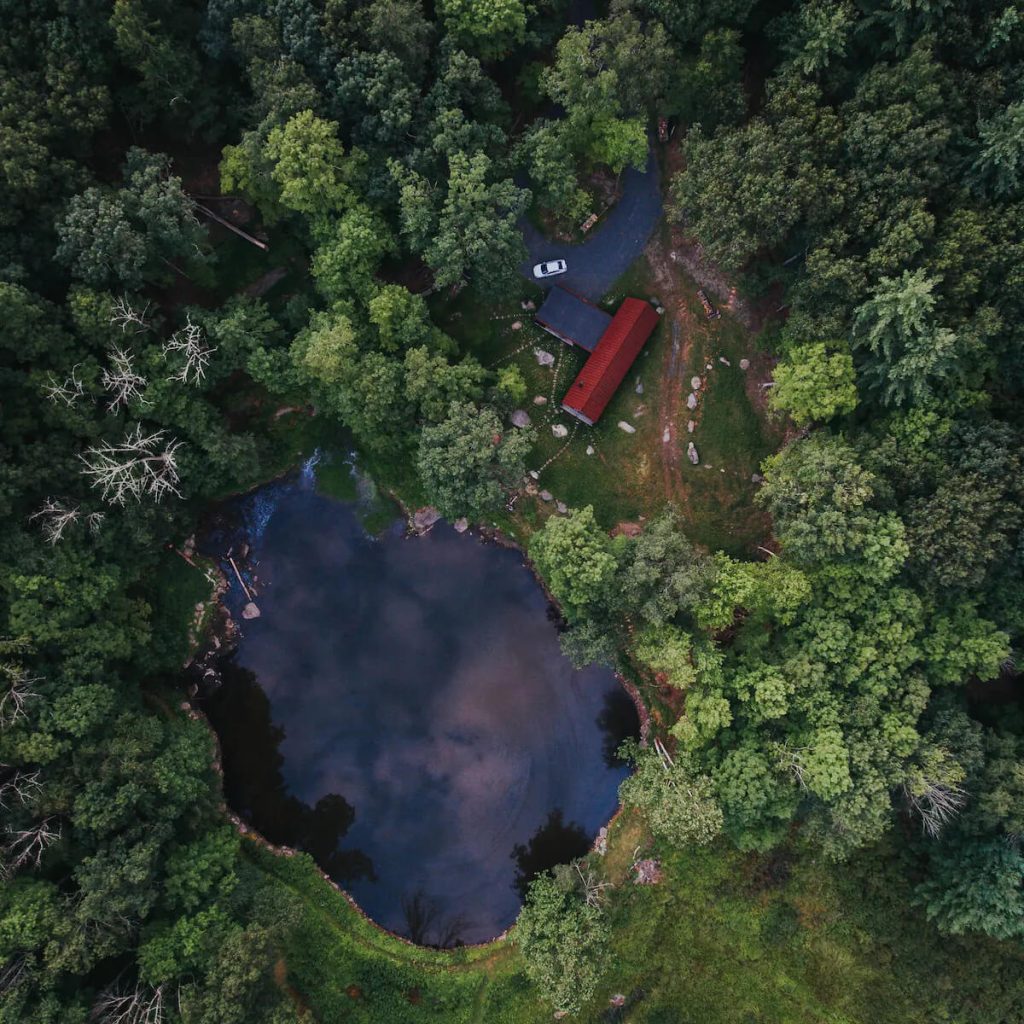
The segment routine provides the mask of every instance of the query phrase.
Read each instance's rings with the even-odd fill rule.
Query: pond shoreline
[[[272,843],[230,805],[225,794],[224,760],[220,736],[205,710],[197,706],[191,698],[202,700],[205,695],[217,689],[221,682],[217,666],[234,654],[241,638],[239,629],[224,599],[228,588],[221,585],[210,596],[216,605],[215,614],[209,617],[206,643],[197,650],[190,666],[193,676],[200,675],[189,689],[189,700],[182,705],[190,717],[204,722],[213,739],[215,754],[212,767],[220,780],[222,798],[221,809],[241,836],[276,855],[291,857],[302,851],[283,843]],[[383,925],[367,912],[351,892],[337,882],[314,860],[313,864],[320,877],[345,898],[347,904],[376,929],[415,948],[436,949],[479,949],[504,941],[514,926],[514,922],[495,936],[480,941],[459,943],[455,946],[435,946],[419,943]],[[516,551],[535,582],[540,586],[550,610],[554,611],[559,624],[564,627],[565,620],[560,607],[521,544],[497,527],[478,524],[473,527],[477,541]],[[641,743],[646,743],[650,726],[650,715],[635,684],[614,670],[614,678],[626,693],[639,721]],[[618,802],[611,816],[599,829],[591,842],[589,853],[602,856],[609,829],[622,812],[622,805]],[[429,532],[415,527],[414,516],[398,494],[390,490],[383,492],[395,504],[405,521],[407,537]],[[304,470],[302,464],[270,481],[262,481],[233,497],[242,498],[276,482],[284,482],[297,471]],[[254,547],[251,536],[247,536],[240,567],[251,579],[253,566],[249,561]],[[232,587],[237,584],[224,572],[221,577]]]

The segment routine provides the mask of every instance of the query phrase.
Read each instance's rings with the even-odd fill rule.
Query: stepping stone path
[[[555,358],[553,354],[545,350],[534,348],[534,354],[538,365],[545,366],[551,366],[555,363]]]
[[[688,443],[687,454],[689,459],[693,465],[697,465],[699,462],[699,455],[692,441]]]
[[[619,428],[628,434],[633,434],[636,432],[636,428],[627,422],[625,421],[619,421],[617,425]]]
[[[671,439],[671,432],[669,427],[666,427],[663,432],[662,439],[664,443],[669,443]]]
[[[554,436],[558,438],[563,438],[567,436],[569,431],[567,427],[561,424],[554,424],[551,429]]]
[[[638,377],[635,389],[635,393],[638,395],[643,395],[644,391],[643,384]]]
[[[700,376],[693,376],[691,379],[691,387],[694,392],[700,390],[702,382]]]
[[[513,425],[520,428],[528,427],[531,423],[530,418],[526,411],[518,409],[511,413],[510,420]]]
[[[698,403],[698,400],[696,394],[691,392],[687,400],[687,408],[691,410],[695,409]]]
[[[695,430],[696,424],[694,420],[690,419],[687,424],[687,429],[688,433],[692,434]]]

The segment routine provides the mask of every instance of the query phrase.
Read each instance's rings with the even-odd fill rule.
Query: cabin
[[[588,425],[595,425],[658,323],[659,315],[649,303],[635,298],[626,298],[617,311],[562,401],[562,409]]]
[[[547,296],[535,315],[535,322],[546,331],[565,343],[578,346],[588,352],[593,352],[602,336],[612,321],[612,317],[585,299],[562,287],[556,286],[551,288]]]

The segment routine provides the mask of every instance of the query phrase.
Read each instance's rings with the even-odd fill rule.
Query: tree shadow
[[[561,809],[554,809],[549,814],[544,824],[536,831],[527,844],[515,846],[511,855],[517,865],[516,877],[512,884],[523,900],[530,884],[536,877],[560,864],[564,864],[587,854],[591,846],[591,840],[581,826],[573,822],[563,823],[563,813]]]
[[[629,695],[622,686],[615,686],[606,693],[602,709],[599,713],[596,722],[602,733],[602,757],[605,764],[609,769],[621,768],[624,762],[618,757],[618,751],[624,741],[629,738],[640,740],[640,722],[636,707]]]
[[[271,843],[295,847],[309,853],[326,873],[341,885],[360,878],[375,879],[372,860],[359,849],[339,849],[339,845],[355,820],[355,809],[339,794],[326,794],[312,807],[289,793],[282,772],[284,760],[279,748],[285,736],[284,730],[272,721],[270,703],[253,672],[238,665],[233,659],[226,659],[218,666],[224,683],[203,702],[205,710],[218,735],[221,745],[225,793],[228,803]]]
[[[461,934],[471,923],[467,917],[461,914],[445,915],[438,902],[430,897],[421,888],[411,895],[402,896],[402,908],[406,923],[406,934],[410,940],[418,945],[431,946],[439,948],[451,948],[463,945]]]

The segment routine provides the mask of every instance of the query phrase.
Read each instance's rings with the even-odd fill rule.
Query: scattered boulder
[[[691,391],[687,399],[687,408],[691,410],[695,409],[698,403],[697,395]]]
[[[690,419],[687,423],[687,432],[691,434],[695,431],[696,424],[694,420]]]
[[[691,379],[691,389],[695,392],[699,391],[703,382],[699,376],[693,376]]]
[[[525,493],[529,496],[536,496],[538,493],[538,488],[535,482],[531,481],[525,485]]]
[[[585,452],[587,456],[591,456],[595,454],[595,450],[592,445],[587,445]]]
[[[706,370],[710,371],[711,370],[713,369],[713,364],[709,363],[707,364],[706,365]]]
[[[568,513],[568,506],[562,501],[558,500],[555,504],[556,509],[559,513],[564,515]]]
[[[545,406],[548,402],[548,398],[542,395],[536,395],[533,399],[533,404],[537,406]]]
[[[440,520],[441,516],[437,509],[431,506],[427,506],[418,510],[414,513],[412,521],[413,527],[417,533],[422,534],[427,532]]]
[[[568,429],[565,425],[556,423],[551,426],[552,434],[557,438],[563,438],[567,436],[569,432]]]
[[[244,607],[241,614],[243,619],[249,620],[259,618],[261,614],[260,610],[256,604],[250,601]]]
[[[659,316],[664,315],[665,311],[665,307],[661,305],[656,305],[655,310]]]
[[[531,421],[527,412],[521,409],[515,409],[510,416],[510,420],[513,425],[519,428],[524,428],[530,426]]]
[[[665,427],[662,435],[662,439],[663,443],[669,443],[671,439],[671,431],[669,427]]]
[[[749,359],[744,358],[739,361],[739,367],[744,371],[749,369],[750,365]]]
[[[635,388],[635,393],[638,395],[643,395],[644,391],[644,388],[641,380],[638,377]]]
[[[545,366],[551,366],[555,363],[555,358],[553,354],[545,350],[538,348],[534,348],[534,354],[538,365]]]
[[[539,497],[546,502],[550,502],[553,500],[553,496],[550,491],[544,490],[539,491]]]
[[[652,885],[659,884],[662,879],[662,874],[660,862],[651,858],[648,858],[637,861],[633,866],[633,871],[635,872],[634,883],[638,885]]]
[[[469,527],[469,523],[467,517],[461,517],[453,522],[453,527],[457,533],[465,533]]]
[[[512,331],[517,331],[521,330],[523,326],[522,322],[517,320],[512,323],[511,326]]]
[[[536,470],[530,470],[528,474],[534,481],[539,480],[540,473]]]
[[[521,303],[521,308],[525,311],[532,311],[536,309],[535,303],[531,300],[523,300]]]
[[[636,428],[627,422],[625,421],[618,421],[617,426],[622,430],[628,434],[633,434],[636,432]]]
[[[723,356],[719,356],[719,362],[727,366],[732,366],[728,359]]]
[[[688,458],[693,465],[697,465],[699,462],[699,456],[697,451],[693,442],[692,441],[688,443],[687,452]]]

